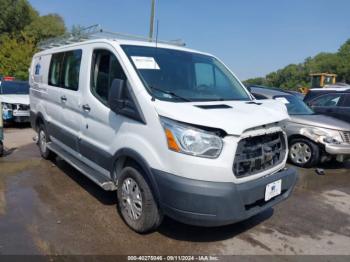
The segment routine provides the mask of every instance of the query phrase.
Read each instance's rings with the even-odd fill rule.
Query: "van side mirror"
[[[109,90],[108,99],[108,104],[110,108],[113,112],[118,113],[123,109],[125,102],[125,101],[123,98],[124,89],[126,88],[126,84],[125,86],[126,81],[121,79],[114,79],[112,82],[112,84]]]
[[[114,79],[111,86],[109,90],[108,99],[108,105],[111,110],[115,113],[135,120],[146,124],[144,117],[135,97],[131,87],[127,80],[119,79]]]

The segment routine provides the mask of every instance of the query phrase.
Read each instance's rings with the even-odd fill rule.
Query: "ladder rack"
[[[128,34],[113,32],[102,29],[100,25],[96,24],[88,27],[83,28],[75,32],[65,34],[61,36],[48,39],[40,42],[38,46],[39,50],[43,50],[47,49],[61,46],[69,44],[81,42],[92,39],[112,39],[114,40],[123,39],[139,41],[144,41],[156,43],[156,39],[151,39],[146,37]],[[167,44],[179,46],[185,46],[185,43],[180,39],[173,40],[167,41],[157,40],[158,43],[162,43]]]

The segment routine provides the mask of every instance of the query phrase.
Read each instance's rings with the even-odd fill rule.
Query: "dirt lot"
[[[282,254],[350,254],[350,165],[333,164],[326,167],[326,175],[322,176],[316,175],[313,169],[299,169],[300,178],[295,191],[291,198],[272,209],[243,222],[234,225],[217,228],[203,228],[184,225],[167,218],[158,231],[147,235],[139,235],[130,230],[122,221],[116,210],[116,194],[112,192],[105,192],[63,161],[58,159],[53,162],[42,160],[32,140],[34,133],[30,128],[8,128],[5,133],[5,146],[12,152],[0,160],[0,254],[167,254]]]

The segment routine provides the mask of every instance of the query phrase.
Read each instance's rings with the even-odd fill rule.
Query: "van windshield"
[[[162,48],[127,45],[121,45],[124,51],[130,60],[141,79],[148,90],[153,96],[161,100],[174,101],[214,101],[237,100],[250,100],[249,95],[238,81],[223,64],[213,57],[205,55],[184,51]]]

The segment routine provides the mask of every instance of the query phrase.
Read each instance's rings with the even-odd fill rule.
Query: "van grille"
[[[282,132],[276,132],[278,133],[267,134],[253,137],[249,137],[241,140],[238,144],[233,167],[233,171],[235,175],[239,178],[256,174],[262,172],[271,168],[281,163],[284,159],[286,152],[286,145],[284,136]]]
[[[342,136],[345,143],[350,143],[350,131],[346,131],[348,132],[342,132]]]

